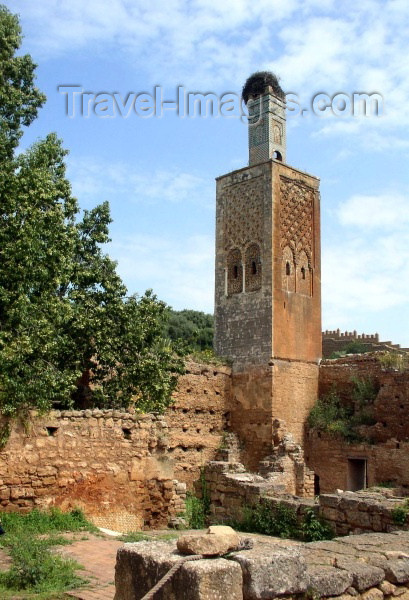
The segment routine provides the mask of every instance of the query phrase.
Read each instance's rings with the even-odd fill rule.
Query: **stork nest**
[[[261,71],[253,74],[247,79],[243,87],[242,93],[242,97],[246,105],[250,96],[258,96],[265,93],[269,86],[272,88],[274,95],[282,99],[286,98],[277,78],[272,72],[265,71]]]

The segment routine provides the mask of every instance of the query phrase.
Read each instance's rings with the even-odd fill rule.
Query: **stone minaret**
[[[278,418],[285,421],[287,428],[301,444],[306,416],[317,397],[318,375],[318,362],[321,356],[320,212],[319,179],[286,164],[286,142],[285,97],[276,77],[270,73],[256,73],[248,79],[243,89],[243,98],[249,109],[249,166],[217,178],[215,301],[215,350],[220,355],[230,358],[233,363],[233,388],[234,402],[231,417],[232,427],[244,443],[243,457],[249,468],[255,468],[259,460],[271,451],[273,421]]]

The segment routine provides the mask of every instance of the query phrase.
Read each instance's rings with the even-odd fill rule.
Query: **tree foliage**
[[[185,309],[186,310],[176,311],[169,309],[164,330],[165,335],[174,341],[180,341],[186,352],[209,350],[213,349],[213,342],[214,322],[213,315],[198,311]]]
[[[165,342],[162,334],[163,320],[167,307],[150,292],[141,297],[127,297],[127,290],[116,271],[116,263],[101,249],[109,240],[110,212],[106,202],[80,216],[78,205],[66,176],[65,157],[67,153],[55,134],[50,134],[23,153],[16,152],[23,126],[31,123],[45,99],[34,85],[35,66],[29,56],[15,57],[21,41],[19,22],[5,7],[0,6],[0,291],[0,411],[8,416],[35,406],[44,412],[54,404],[69,405],[73,400],[85,402],[81,389],[93,389],[86,402],[100,405],[127,406],[133,397],[141,410],[162,410],[168,403],[182,365],[169,342]]]

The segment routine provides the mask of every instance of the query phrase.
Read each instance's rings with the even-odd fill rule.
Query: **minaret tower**
[[[233,365],[233,407],[231,417],[232,427],[244,444],[244,458],[250,468],[255,468],[260,459],[271,452],[272,438],[272,424],[275,419],[283,420],[297,442],[302,443],[305,420],[317,397],[318,377],[318,363],[321,356],[320,230],[319,199],[319,179],[286,164],[286,138],[285,95],[273,73],[264,72],[251,75],[243,89],[243,99],[249,111],[249,166],[217,178],[215,301],[215,349],[219,355],[231,358]]]

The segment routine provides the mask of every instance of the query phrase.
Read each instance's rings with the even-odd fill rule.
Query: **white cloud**
[[[72,184],[74,195],[78,197],[81,202],[91,200],[115,198],[123,193],[129,201],[141,203],[185,203],[196,204],[208,208],[213,208],[214,202],[214,195],[213,182],[191,172],[185,172],[178,168],[170,169],[153,168],[149,173],[145,170],[137,171],[134,163],[129,164],[99,161],[92,157],[68,158],[68,174]]]
[[[214,291],[214,240],[210,236],[200,235],[195,235],[182,239],[136,234],[130,238],[112,244],[110,253],[118,262],[118,271],[126,282],[129,290],[137,290],[141,293],[148,288],[152,288],[157,295],[176,309],[189,308],[213,313]]]
[[[323,245],[322,256],[322,287],[324,328],[339,328],[367,330],[366,323],[376,322],[377,326],[370,333],[384,329],[388,331],[387,336],[392,337],[395,342],[409,345],[409,333],[407,326],[409,315],[408,299],[409,295],[409,200],[400,193],[387,192],[379,195],[354,195],[340,205],[335,213],[339,220],[338,236]]]
[[[382,230],[405,227],[409,224],[409,199],[398,193],[386,193],[381,195],[354,195],[340,205],[337,212],[341,225],[360,227],[364,230],[381,228]]]

